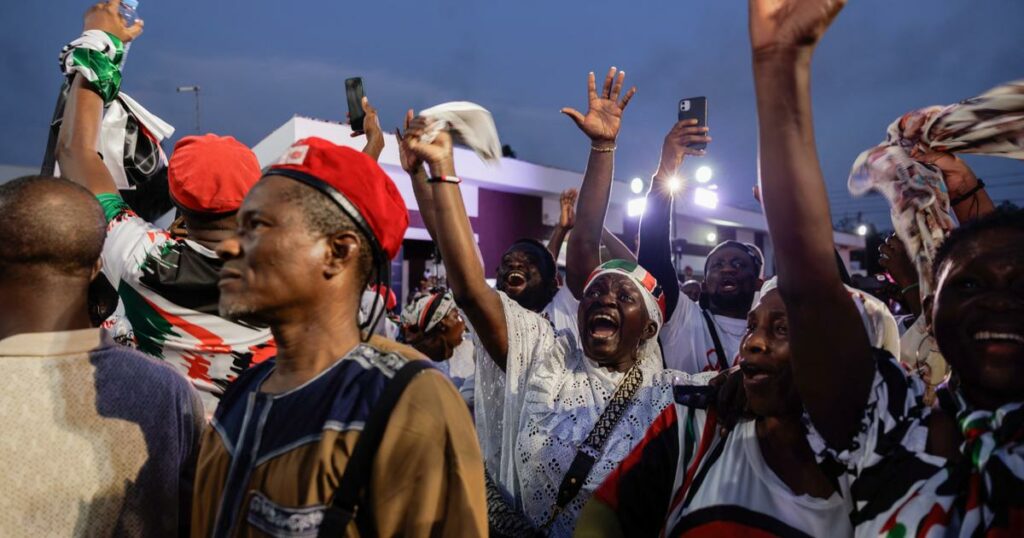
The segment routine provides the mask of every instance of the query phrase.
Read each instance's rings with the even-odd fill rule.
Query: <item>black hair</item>
[[[707,265],[710,258],[713,254],[725,248],[732,247],[740,250],[744,252],[750,257],[755,268],[755,273],[760,277],[764,262],[763,255],[758,247],[754,245],[734,240],[726,240],[715,246],[709,253],[705,259],[704,272],[706,276],[707,272]]]
[[[103,210],[93,194],[84,188],[68,180],[49,176],[23,176],[0,186],[0,269],[23,267],[42,268],[73,276],[89,276],[101,254],[106,232],[106,222]]]
[[[951,232],[940,245],[936,252],[932,266],[933,277],[937,277],[939,270],[943,263],[951,254],[957,245],[968,241],[980,234],[987,231],[1006,228],[1024,231],[1024,209],[998,209],[992,213],[975,220],[969,221]]]

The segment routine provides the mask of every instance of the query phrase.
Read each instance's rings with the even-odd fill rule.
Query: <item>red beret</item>
[[[250,188],[260,179],[261,171],[257,158],[250,149],[232,137],[223,137],[211,134],[184,137],[176,144],[168,165],[168,182],[171,197],[179,207],[186,211],[203,215],[225,215],[237,211]]]
[[[371,242],[376,241],[389,260],[394,258],[401,246],[408,223],[408,211],[401,194],[392,180],[370,156],[351,148],[337,145],[316,136],[296,141],[285,153],[278,162],[270,167],[264,175],[282,175],[302,182],[319,190],[330,198],[370,236]]]

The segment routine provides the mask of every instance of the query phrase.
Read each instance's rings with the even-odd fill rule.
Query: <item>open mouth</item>
[[[746,361],[742,361],[740,364],[740,369],[745,379],[745,381],[755,383],[761,383],[766,382],[775,377],[778,373],[775,369],[769,368]]]
[[[512,288],[517,288],[525,286],[527,281],[526,274],[521,271],[515,270],[508,273],[505,278],[505,281],[508,286]]]
[[[1016,333],[1007,332],[985,331],[976,331],[972,337],[973,341],[983,343],[1009,343],[1024,344],[1024,335]]]
[[[730,293],[734,292],[738,290],[738,283],[736,279],[729,277],[724,277],[720,279],[719,286],[719,292]]]
[[[599,313],[591,317],[588,323],[589,334],[595,339],[604,340],[611,338],[619,330],[619,323],[610,315]]]

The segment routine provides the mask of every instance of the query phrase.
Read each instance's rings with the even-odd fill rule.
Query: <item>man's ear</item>
[[[930,293],[922,299],[922,314],[925,320],[925,328],[928,334],[934,338],[933,329],[933,319],[932,310],[934,303],[934,293]]]
[[[90,282],[94,281],[101,274],[102,268],[102,258],[98,258],[93,267],[91,271],[90,278]]]
[[[352,231],[344,231],[326,238],[327,246],[325,253],[325,260],[324,275],[329,278],[339,275],[347,269],[353,267],[357,262],[361,249],[365,247],[356,233]]]

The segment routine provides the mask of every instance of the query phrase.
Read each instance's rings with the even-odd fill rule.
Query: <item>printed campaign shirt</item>
[[[627,535],[687,537],[748,536],[838,537],[851,536],[849,492],[842,488],[827,498],[794,493],[765,462],[757,439],[754,420],[741,421],[732,432],[723,437],[713,412],[673,403],[662,412],[633,451],[599,488],[580,525],[591,529],[596,525],[619,525]]]
[[[226,320],[218,315],[219,292],[217,282],[221,263],[214,252],[191,240],[172,237],[167,231],[156,227],[136,215],[119,195],[102,194],[97,197],[104,209],[108,221],[107,236],[102,253],[103,272],[118,292],[123,310],[123,316],[131,326],[132,335],[117,334],[119,340],[133,341],[139,350],[165,361],[190,380],[200,392],[206,413],[212,414],[224,389],[244,370],[276,354],[276,348],[269,329]]]

